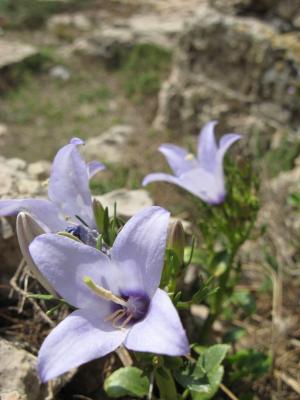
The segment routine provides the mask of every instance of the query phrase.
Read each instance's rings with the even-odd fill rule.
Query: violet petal
[[[168,225],[170,213],[160,207],[148,207],[131,218],[125,225],[117,237],[114,244],[111,252],[112,262],[116,264],[124,279],[122,279],[121,290],[128,291],[144,290],[151,299],[160,282],[163,265],[166,243]]]
[[[110,322],[105,322],[104,319],[109,308],[99,309],[98,315],[88,310],[77,310],[71,314],[54,328],[54,329],[47,337],[43,343],[38,356],[38,369],[41,380],[45,382],[58,376],[71,369],[97,358],[104,356],[113,351],[122,344],[127,334],[127,330],[115,329]]]
[[[124,344],[128,349],[136,351],[149,352],[174,356],[186,355],[189,351],[189,346],[187,338],[176,309],[169,297],[163,290],[157,289],[152,299],[149,311],[145,319],[140,322],[135,324],[130,330]]]
[[[91,290],[84,282],[84,277],[88,275],[96,284],[108,289],[113,290],[116,281],[114,268],[110,264],[109,258],[103,253],[87,245],[65,237],[53,234],[45,234],[36,238],[31,244],[29,249],[32,259],[41,272],[59,294],[68,302],[72,305],[78,308],[95,308],[103,306],[106,301],[95,295]]]

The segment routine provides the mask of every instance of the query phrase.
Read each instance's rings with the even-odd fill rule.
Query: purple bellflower
[[[56,326],[43,343],[38,356],[38,369],[41,380],[44,382],[54,378],[71,369],[89,361],[106,355],[122,345],[131,350],[178,356],[187,354],[189,350],[188,341],[177,312],[167,293],[159,288],[164,258],[169,218],[169,212],[159,207],[149,207],[138,213],[125,224],[115,241],[109,256],[94,248],[68,238],[53,234],[45,234],[37,237],[30,246],[31,256],[41,272],[65,300],[78,309]]]
[[[224,180],[223,163],[223,159],[226,152],[233,143],[240,139],[240,135],[236,134],[226,134],[221,139],[218,146],[216,142],[214,132],[214,128],[217,123],[216,121],[211,121],[204,126],[199,134],[197,158],[182,148],[172,144],[164,144],[159,147],[159,151],[164,155],[175,175],[163,173],[152,173],[146,176],[143,181],[143,186],[155,181],[166,181],[177,185],[210,204],[219,204],[224,201],[226,193]]]
[[[31,214],[46,232],[56,232],[66,230],[74,235],[83,237],[92,236],[88,233],[96,228],[93,214],[92,199],[89,187],[89,179],[101,170],[105,169],[104,165],[96,161],[86,164],[81,157],[77,146],[85,143],[80,138],[73,138],[68,145],[61,148],[56,155],[52,165],[48,188],[48,196],[49,200],[43,199],[22,199],[0,200],[0,216],[4,216],[17,214],[21,211],[25,211]],[[79,221],[78,217],[88,225],[89,229]],[[89,241],[86,237],[84,241]]]

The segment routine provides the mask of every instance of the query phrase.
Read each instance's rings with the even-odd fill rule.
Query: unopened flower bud
[[[102,233],[103,228],[103,224],[104,214],[105,211],[100,201],[94,198],[93,201],[93,211],[96,224],[97,228],[100,233]]]
[[[183,265],[184,255],[185,239],[185,235],[182,223],[178,220],[174,221],[176,222],[172,222],[169,226],[168,235],[167,247],[168,249],[173,251],[176,255],[177,256],[179,265]]]
[[[41,273],[34,263],[30,254],[29,250],[29,246],[32,241],[38,236],[45,233],[45,232],[41,227],[29,214],[21,211],[18,215],[16,224],[18,240],[22,254],[29,268],[33,275],[39,282],[47,291],[55,296],[57,295],[56,292],[52,286],[45,278]]]

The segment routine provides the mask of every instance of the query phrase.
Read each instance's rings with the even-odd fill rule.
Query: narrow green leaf
[[[172,376],[170,372],[167,368],[161,367],[156,370],[155,374],[155,378],[158,388],[159,388],[160,398],[166,400],[176,400],[178,397],[175,383]]]
[[[58,298],[50,294],[28,294],[27,297],[30,298],[39,299],[48,301],[53,300],[59,300]]]

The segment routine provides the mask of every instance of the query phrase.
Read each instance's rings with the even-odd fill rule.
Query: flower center
[[[112,313],[105,318],[106,321],[112,321],[113,326],[116,328],[124,328],[130,323],[134,323],[139,321],[143,319],[146,315],[148,311],[150,303],[150,299],[146,293],[141,291],[130,291],[122,292],[120,297],[114,294],[110,291],[94,283],[90,277],[86,276],[84,278],[84,283],[98,296],[105,300],[112,302]]]
[[[97,231],[89,228],[83,225],[75,225],[75,224],[66,228],[65,231],[71,234],[76,237],[84,243],[95,248],[98,235]]]
[[[113,312],[106,319],[106,321],[112,321],[113,326],[117,328],[125,328],[129,324],[141,321],[146,315],[148,311],[150,302],[149,298],[146,293],[140,292],[127,292],[122,294],[121,298],[125,300],[126,304],[124,305],[113,303]]]

